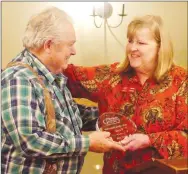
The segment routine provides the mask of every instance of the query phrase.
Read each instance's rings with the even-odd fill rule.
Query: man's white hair
[[[58,42],[61,40],[63,33],[66,29],[68,24],[69,25],[72,24],[72,19],[63,11],[55,7],[50,7],[39,13],[33,16],[29,21],[26,27],[24,35],[22,41],[23,41],[23,45],[25,48],[36,49],[41,48],[45,41],[50,40],[52,40],[54,42]]]

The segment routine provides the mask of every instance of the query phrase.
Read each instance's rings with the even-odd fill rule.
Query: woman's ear
[[[47,53],[51,53],[52,45],[53,44],[52,40],[46,40],[44,43],[43,47],[44,49]]]

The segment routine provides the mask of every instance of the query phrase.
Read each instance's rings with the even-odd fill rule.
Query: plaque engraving
[[[130,134],[132,134],[136,132],[137,128],[135,123],[131,120],[125,116],[119,113],[111,112],[107,112],[105,113],[104,113],[99,117],[98,124],[100,130],[103,131],[107,131],[111,133],[111,136],[114,141],[121,141],[126,136]]]

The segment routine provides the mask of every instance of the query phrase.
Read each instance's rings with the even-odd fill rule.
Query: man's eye
[[[143,45],[147,44],[143,42],[138,42],[139,44]]]

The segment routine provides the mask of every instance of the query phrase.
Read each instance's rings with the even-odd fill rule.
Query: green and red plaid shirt
[[[38,73],[51,94],[55,109],[56,115],[56,125],[57,131],[53,134],[47,132],[45,118],[46,114],[46,110],[44,102],[43,90],[35,76],[29,69],[22,66],[16,66],[5,69],[2,73],[2,83],[1,81],[2,89],[1,93],[2,99],[2,130],[1,173],[18,174],[22,173],[25,174],[39,174],[43,173],[46,163],[46,158],[52,160],[56,158],[58,166],[58,174],[63,173],[68,173],[72,174],[76,173],[80,173],[84,160],[84,156],[88,152],[89,144],[89,139],[87,135],[82,135],[80,131],[83,125],[79,110],[73,99],[71,94],[66,86],[67,78],[63,75],[54,75],[33,55],[28,50],[24,50],[12,61],[20,61],[29,65]],[[81,107],[86,111],[82,111],[82,116],[86,121],[91,120],[91,122],[96,119],[98,112],[97,108]],[[88,119],[85,118],[87,115]]]

